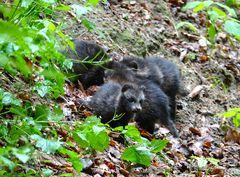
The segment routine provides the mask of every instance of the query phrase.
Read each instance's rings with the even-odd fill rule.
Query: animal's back
[[[89,104],[90,106],[94,111],[94,113],[98,115],[99,117],[100,115],[104,118],[107,117],[105,118],[109,117],[109,121],[111,119],[115,112],[117,108],[117,103],[119,99],[119,95],[121,91],[121,85],[117,83],[112,82],[108,82],[101,86],[100,88],[92,98]]]
[[[79,79],[85,89],[93,85],[100,85],[104,83],[104,68],[100,66],[98,66],[91,64],[91,61],[97,62],[100,61],[104,61],[108,59],[109,58],[108,56],[100,46],[92,42],[76,39],[74,42],[75,47],[75,51],[69,48],[65,53],[68,55],[68,58],[73,59],[73,70],[77,77],[72,77],[75,79]],[[83,62],[84,60],[89,62],[90,63]]]
[[[142,81],[145,82],[145,88],[146,88],[144,92],[145,96],[145,99],[142,106],[142,111],[137,114],[136,120],[139,125],[139,126],[152,133],[154,132],[155,124],[160,122],[166,126],[171,132],[174,136],[178,136],[177,129],[176,131],[175,124],[171,115],[171,110],[169,104],[169,98],[161,89],[157,84],[150,81]]]

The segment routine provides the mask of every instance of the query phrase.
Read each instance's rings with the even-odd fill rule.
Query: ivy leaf
[[[207,158],[201,157],[193,156],[190,158],[193,158],[197,160],[197,162],[199,169],[202,169],[206,167],[208,162],[206,159]]]
[[[140,133],[136,127],[135,126],[131,126],[129,125],[124,127],[126,128],[124,129],[123,129],[122,133],[126,136],[140,143],[142,143],[142,141]]]
[[[74,140],[78,143],[81,147],[86,148],[90,146],[89,144],[89,140],[87,138],[87,134],[84,132],[74,132],[73,135]]]
[[[90,116],[89,118],[88,116],[84,123],[79,126],[79,130],[76,130],[73,134],[74,139],[81,147],[86,148],[91,148],[96,150],[101,151],[105,150],[108,146],[109,142],[109,138],[106,129],[100,121],[96,116]]]
[[[30,159],[31,151],[32,151],[31,148],[27,147],[23,147],[25,148],[19,148],[21,149],[14,148],[12,149],[13,153],[21,162],[25,163]]]
[[[83,168],[83,165],[80,160],[79,156],[76,152],[68,150],[69,149],[64,148],[60,148],[59,152],[63,154],[68,155],[70,157],[69,160],[73,165],[74,168],[79,172],[81,172]]]
[[[34,134],[36,135],[31,135],[31,138],[36,141],[36,146],[41,149],[43,150],[41,151],[48,153],[48,154],[56,152],[56,150],[58,150],[61,146],[62,142],[60,142],[57,140],[49,140],[41,137],[41,136]]]
[[[155,140],[155,139],[151,141],[151,152],[152,152],[156,153],[161,151],[165,148],[169,141],[167,140]]]
[[[232,34],[232,35],[240,37],[240,23],[237,22],[233,20],[226,20],[224,23],[224,30],[230,34]]]
[[[187,9],[192,9],[196,7],[201,3],[203,2],[197,1],[192,1],[194,2],[189,2],[181,9],[184,11],[189,10]]]
[[[213,3],[219,6],[228,11],[229,15],[234,16],[232,17],[237,17],[237,15],[234,9],[231,8],[223,4],[218,2],[215,2]]]
[[[43,177],[50,177],[53,173],[53,171],[49,169],[42,169],[42,171]]]
[[[98,151],[102,151],[106,149],[108,146],[109,142],[109,138],[105,129],[101,131],[102,132],[96,133],[94,132],[96,131],[88,132],[87,136],[89,141],[92,148],[98,150]],[[95,128],[93,129],[96,129],[96,127],[94,126]]]
[[[62,120],[63,116],[64,117],[62,109],[58,106],[55,106],[53,110],[53,112],[52,110],[48,116],[48,120],[53,121],[58,121]]]
[[[9,105],[14,104],[12,105],[20,106],[21,104],[19,100],[14,96],[10,93],[8,92],[4,92],[3,95],[2,99],[2,103],[5,105]]]
[[[6,158],[2,156],[0,156],[0,162],[1,162],[8,167],[11,171],[15,168],[16,164],[7,158]]]
[[[213,165],[218,166],[218,163],[221,162],[217,159],[213,158],[206,158],[206,160],[213,164]]]
[[[125,149],[121,157],[123,160],[127,160],[128,161],[137,163],[142,165],[149,166],[151,163],[152,154],[149,149],[148,149],[145,147],[139,147],[131,146],[133,147],[129,147]]]

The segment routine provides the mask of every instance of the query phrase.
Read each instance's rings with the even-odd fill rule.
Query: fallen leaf
[[[199,129],[192,127],[190,127],[189,130],[195,135],[201,136],[201,133]]]
[[[205,62],[209,60],[209,57],[206,55],[201,55],[199,58],[200,62],[204,63]]]
[[[232,141],[237,143],[240,144],[240,132],[237,130],[229,127],[227,132],[225,136],[225,141]]]

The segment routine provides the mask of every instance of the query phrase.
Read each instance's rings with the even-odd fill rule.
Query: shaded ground
[[[205,28],[200,24],[206,22],[199,16],[194,16],[189,13],[182,13],[178,4],[172,4],[156,0],[139,2],[133,1],[125,1],[103,5],[103,9],[99,9],[87,17],[96,23],[97,28],[105,34],[105,38],[101,38],[98,32],[89,32],[79,24],[78,26],[72,17],[65,29],[67,33],[74,37],[96,41],[116,58],[131,54],[140,56],[155,55],[160,55],[165,57],[177,64],[182,71],[183,81],[185,86],[192,94],[196,93],[196,96],[179,97],[177,104],[177,128],[180,133],[180,139],[174,139],[167,133],[165,129],[161,129],[156,136],[161,138],[166,137],[171,140],[171,145],[164,152],[162,157],[156,157],[156,161],[148,168],[129,166],[120,161],[118,151],[122,150],[121,144],[115,142],[106,153],[96,155],[93,166],[84,173],[93,175],[99,174],[103,176],[110,175],[113,171],[121,176],[157,176],[170,174],[170,176],[195,176],[197,173],[197,165],[190,156],[194,156],[213,157],[220,160],[219,167],[215,167],[209,163],[206,172],[212,175],[223,176],[240,176],[240,147],[238,143],[224,141],[225,133],[220,126],[223,119],[215,115],[225,111],[229,108],[239,107],[240,97],[240,89],[239,85],[240,75],[240,54],[238,48],[240,43],[235,43],[235,47],[230,46],[226,41],[223,34],[218,37],[218,42],[210,48],[210,45],[205,45],[201,38],[200,34],[204,34]],[[175,27],[177,21],[186,19],[197,25],[200,33],[194,33],[187,31],[176,30]],[[82,97],[81,93],[74,88],[76,97]],[[228,84],[227,91],[222,83]],[[197,86],[201,91],[193,91]],[[106,161],[100,161],[103,157]],[[76,113],[76,117],[80,116]]]

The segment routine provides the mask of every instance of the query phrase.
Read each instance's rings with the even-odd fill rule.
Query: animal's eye
[[[143,100],[140,100],[140,104],[142,105],[143,104]]]
[[[135,99],[132,97],[127,100],[130,102],[135,102]]]

